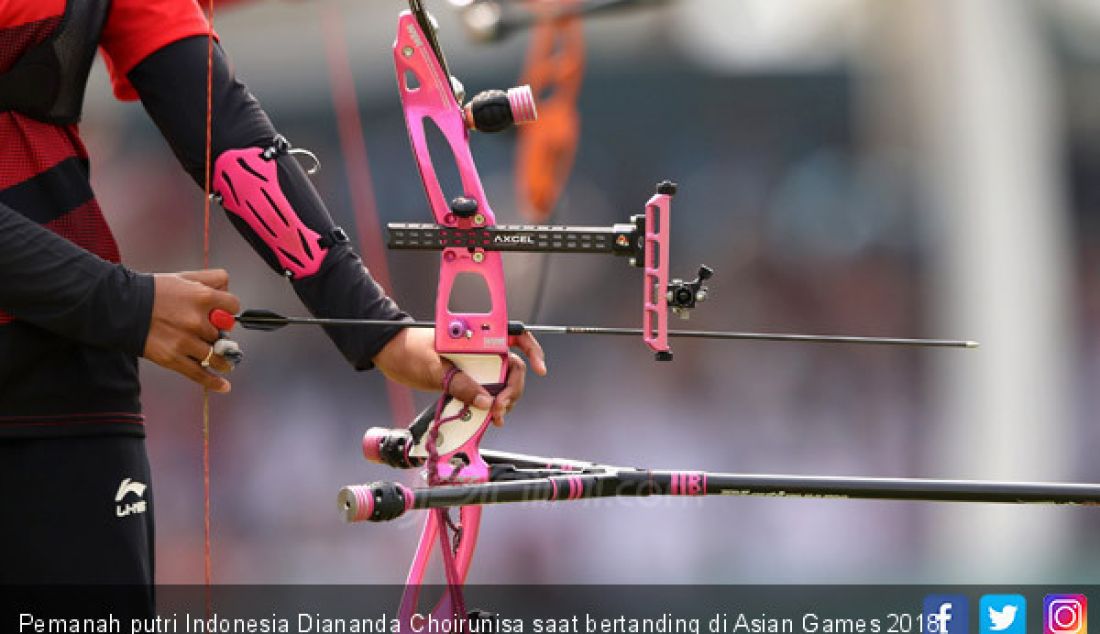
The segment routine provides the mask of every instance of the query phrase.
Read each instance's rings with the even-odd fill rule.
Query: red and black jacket
[[[152,277],[122,267],[118,248],[90,186],[88,158],[76,124],[91,61],[98,45],[106,60],[119,99],[140,99],[188,173],[201,185],[204,175],[208,23],[194,0],[10,0],[0,6],[0,274],[0,437],[88,434],[144,434],[137,361],[148,333],[154,290]],[[344,244],[330,250],[318,274],[292,283],[307,308],[319,315],[400,320],[406,317],[368,275],[357,256]],[[233,74],[219,46],[214,48],[213,157],[228,149],[269,145],[277,133],[258,103]],[[293,160],[287,161],[284,191],[303,221],[327,236],[333,227],[326,209]],[[368,369],[372,358],[397,330],[382,332],[334,330],[328,333],[355,368]],[[249,241],[269,261],[261,242],[246,234]]]

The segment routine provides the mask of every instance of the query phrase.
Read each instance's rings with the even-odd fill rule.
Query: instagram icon
[[[1075,594],[1053,594],[1044,596],[1044,634],[1087,634],[1087,600],[1085,595]]]

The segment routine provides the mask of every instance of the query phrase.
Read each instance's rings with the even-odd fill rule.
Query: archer
[[[139,356],[179,373],[214,392],[229,392],[232,346],[219,345],[219,331],[207,318],[214,309],[235,313],[241,308],[222,269],[151,275],[126,269],[89,183],[88,158],[77,129],[88,74],[97,48],[103,48],[117,98],[141,101],[191,179],[220,198],[235,227],[269,266],[287,278],[304,305],[316,316],[392,320],[392,328],[327,330],[331,339],[355,370],[377,367],[387,376],[417,389],[439,390],[447,375],[450,395],[467,404],[491,411],[496,424],[522,395],[526,366],[518,355],[510,354],[507,382],[495,397],[435,352],[432,332],[402,327],[409,318],[370,276],[259,103],[236,77],[195,0],[15,0],[0,5],[0,265],[6,276],[0,294],[0,496],[13,511],[0,528],[0,583],[114,583],[142,588],[135,611],[149,611],[153,573],[153,506],[137,369]],[[539,375],[546,371],[540,346],[529,333],[516,341]]]

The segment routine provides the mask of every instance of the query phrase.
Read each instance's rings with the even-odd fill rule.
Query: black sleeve
[[[30,220],[7,206],[0,204],[0,269],[4,280],[0,287],[0,306],[15,317],[65,337],[93,346],[116,349],[138,356],[142,354],[150,323],[154,293],[153,276],[135,273],[121,265],[108,262]]]
[[[183,167],[200,186],[204,184],[207,62],[208,42],[204,35],[178,41],[159,50],[138,64],[127,76],[139,94],[145,108],[169,143]],[[323,317],[382,319],[400,321],[409,318],[371,277],[356,254],[344,243],[330,247],[318,274],[292,282],[295,291],[312,314]],[[256,99],[235,76],[220,45],[214,46],[212,105],[212,164],[221,153],[230,149],[271,146],[278,133]],[[335,226],[327,210],[294,157],[284,155],[277,158],[280,185],[288,201],[304,224],[322,236],[330,236]],[[400,329],[346,328],[326,328],[327,333],[350,363],[358,369],[370,368],[372,358]],[[233,222],[235,227],[273,269],[282,272],[267,246],[242,222]]]

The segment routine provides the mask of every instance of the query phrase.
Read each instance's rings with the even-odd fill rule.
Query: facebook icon
[[[961,595],[927,595],[923,602],[924,632],[931,634],[969,634],[969,622],[968,597]]]

